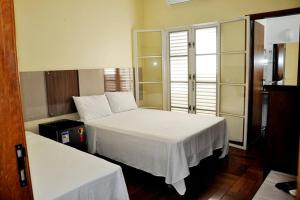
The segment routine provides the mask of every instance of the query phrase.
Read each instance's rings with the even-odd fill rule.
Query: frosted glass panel
[[[221,82],[224,83],[245,83],[245,54],[224,54],[226,55],[221,55]]]
[[[163,98],[162,94],[163,94],[162,90],[163,90],[162,84],[138,84],[140,85],[139,90],[139,101],[138,103],[139,107],[146,107],[162,109],[163,105]]]
[[[197,81],[206,82],[216,82],[217,65],[216,64],[217,59],[216,55],[203,55],[201,56],[197,56],[196,59],[196,79]]]
[[[138,32],[137,38],[138,46],[138,56],[161,56],[162,54],[162,47],[161,45],[162,41],[161,37],[161,32],[157,31],[158,32]]]
[[[142,82],[161,82],[162,80],[162,63],[161,58],[153,58],[150,57],[146,58],[140,58],[139,61],[139,81]]]
[[[222,85],[221,85],[220,97],[220,112],[222,113],[226,113],[240,115],[244,115],[244,109],[245,95],[245,91],[243,86]]]
[[[244,51],[246,48],[246,21],[244,20],[240,20],[242,21],[237,21],[225,23],[221,24],[221,52],[236,51]]]
[[[244,119],[239,117],[234,117],[232,116],[220,115],[226,119],[228,133],[229,135],[229,140],[232,141],[239,142],[243,142],[244,123]]]
[[[210,28],[198,29],[196,31],[196,54],[205,54],[216,53],[216,46],[217,48],[216,39],[216,27],[214,27]]]

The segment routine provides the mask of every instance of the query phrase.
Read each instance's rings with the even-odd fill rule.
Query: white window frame
[[[202,29],[216,27],[217,31],[216,38],[216,42],[217,46],[215,55],[217,60],[216,62],[217,66],[216,65],[217,70],[216,75],[217,79],[216,80],[216,116],[220,115],[219,114],[219,94],[218,90],[219,72],[220,71],[219,66],[219,58],[220,40],[219,22],[210,22],[212,23],[197,24],[188,26],[184,26],[172,28],[166,28],[166,66],[165,75],[166,75],[164,84],[166,85],[166,100],[167,110],[171,110],[170,100],[171,96],[170,79],[170,50],[169,39],[170,41],[169,35],[173,32],[188,31],[188,43],[195,43],[196,38],[195,33],[197,29]],[[196,74],[196,51],[195,47],[188,49],[188,75],[192,74]],[[188,105],[196,106],[196,83],[188,79],[188,86],[189,90],[188,95]],[[195,113],[197,110],[192,110],[194,111],[189,113]],[[194,86],[194,90],[190,89]]]
[[[167,99],[166,94],[167,86],[164,84],[168,81],[166,81],[166,40],[165,31],[162,29],[138,29],[133,31],[134,41],[134,47],[133,45],[134,51],[134,67],[135,77],[134,75],[135,81],[135,94],[136,102],[139,102],[140,99],[139,90],[141,82],[139,80],[139,75],[138,77],[139,71],[138,72],[139,62],[139,58],[140,58],[138,54],[138,33],[153,32],[160,32],[161,34],[161,48],[162,46],[161,52],[162,50],[161,56],[149,56],[152,57],[161,57],[162,65],[162,79],[161,83],[163,88],[163,92],[162,96],[163,100],[163,110],[167,110]]]
[[[134,31],[134,52],[137,56],[137,32],[161,31],[162,35],[162,67],[163,101],[163,106],[164,110],[170,110],[170,59],[169,32],[188,31],[189,35],[188,41],[191,42],[191,38],[193,38],[192,31],[190,30],[201,28],[217,27],[217,87],[216,94],[217,100],[216,111],[217,117],[225,113],[220,113],[220,95],[221,79],[220,75],[221,61],[221,54],[225,52],[220,52],[221,32],[221,24],[231,22],[242,20],[246,20],[246,48],[245,52],[246,56],[246,67],[245,71],[246,75],[245,86],[245,108],[243,118],[244,118],[243,145],[238,145],[230,143],[230,147],[231,146],[247,150],[247,141],[248,119],[249,90],[249,78],[250,44],[250,20],[248,16],[226,21],[198,24],[188,26],[184,26],[162,29],[143,29]],[[137,101],[139,96],[139,88],[138,84],[139,82],[137,74],[138,59],[135,55],[134,60],[136,73],[135,78],[135,86]],[[189,52],[188,61],[189,65],[194,64],[195,67],[196,58],[195,52],[190,52],[196,50],[193,48],[189,48]],[[188,98],[188,103],[190,104],[191,99],[189,93]],[[194,104],[195,105],[197,99],[193,98]],[[191,60],[191,54],[192,53],[194,58]]]
[[[220,28],[221,24],[239,21],[244,20],[246,21],[246,48],[244,52],[246,57],[245,66],[246,67],[245,72],[245,84],[230,84],[233,85],[243,85],[245,88],[245,97],[244,114],[242,117],[244,120],[243,141],[243,145],[239,145],[231,143],[229,143],[230,146],[238,148],[245,150],[247,150],[247,145],[248,125],[248,115],[249,95],[249,90],[250,62],[250,16],[243,16],[245,17],[241,17],[225,21],[220,22],[219,24]],[[222,84],[219,76],[218,92],[220,93],[220,88]],[[226,114],[228,113],[218,113],[220,114],[229,115],[227,116],[241,117],[241,116]],[[220,64],[221,54],[225,52],[220,52],[219,53],[219,66]],[[227,53],[240,53],[238,52],[226,52]],[[219,30],[220,31],[219,35],[221,35],[221,28]],[[221,37],[220,39],[219,37],[219,45],[220,43]],[[219,97],[221,95],[219,94],[218,94]],[[220,104],[217,105],[220,106]]]
[[[183,27],[167,28],[166,31],[166,67],[165,72],[166,70],[165,76],[166,74],[165,78],[166,82],[164,83],[166,86],[166,94],[165,92],[166,100],[167,110],[171,111],[171,103],[170,105],[171,99],[171,87],[170,72],[171,74],[170,67],[170,45],[169,41],[170,39],[169,34],[173,32],[177,32],[186,31],[188,32],[188,42],[190,42],[191,34],[191,27],[189,26],[181,26]],[[190,67],[190,48],[188,48],[188,64]],[[189,93],[191,92],[188,92],[188,104],[190,104],[190,95]],[[188,80],[188,85],[190,84]],[[188,70],[188,74],[190,73]],[[188,69],[189,71],[189,66]]]
[[[248,115],[249,93],[249,77],[250,45],[250,21],[249,16],[244,16],[246,17],[242,17],[226,21],[197,24],[189,26],[184,26],[172,28],[167,28],[166,31],[166,63],[165,76],[164,81],[165,79],[164,85],[166,85],[165,89],[166,88],[164,96],[166,97],[166,106],[169,111],[171,106],[170,103],[170,61],[169,48],[170,50],[169,41],[169,32],[189,31],[189,36],[188,41],[191,42],[191,38],[195,39],[194,33],[196,29],[203,28],[216,27],[217,29],[217,80],[216,84],[217,84],[216,96],[217,100],[216,111],[216,115],[218,116],[225,113],[220,113],[220,86],[221,88],[220,66],[221,54],[225,52],[220,52],[221,32],[221,24],[226,23],[233,22],[241,20],[246,20],[246,48],[245,52],[246,58],[246,67],[245,71],[246,75],[245,85],[244,83],[245,89],[245,109],[243,118],[244,118],[243,143],[242,145],[237,145],[230,142],[230,146],[246,150],[247,148],[247,142],[248,120]],[[195,60],[196,54],[190,51],[195,51],[195,48],[189,48],[189,59],[188,63],[195,66],[196,58]],[[194,106],[196,98],[191,98],[191,94],[188,95],[189,101],[188,99],[190,105],[191,100]],[[193,57],[190,56],[191,52]],[[189,67],[189,71],[192,67]]]
[[[193,34],[195,34],[196,30],[198,29],[202,29],[216,27],[216,53],[210,54],[201,54],[204,55],[216,55],[216,70],[217,68],[216,75],[216,116],[219,116],[219,89],[218,84],[220,80],[220,55],[219,57],[220,51],[220,24],[217,22],[209,22],[211,23],[207,23],[192,25],[193,29]],[[193,59],[195,63],[193,63],[195,66],[194,71],[195,69],[194,74],[196,74],[196,48],[193,48]],[[193,98],[195,102],[192,104],[196,106],[196,89],[194,92],[195,92],[194,96],[195,98]],[[196,36],[194,35],[193,36],[194,40],[196,40]],[[196,87],[196,82],[195,85]]]

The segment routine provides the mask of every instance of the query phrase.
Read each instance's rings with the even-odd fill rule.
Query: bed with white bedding
[[[106,200],[128,200],[129,198],[122,171],[119,166],[96,157],[59,143],[30,132],[26,132],[26,137],[29,161],[34,199],[37,200],[48,200],[52,199],[61,200],[99,200],[97,199]]]
[[[128,111],[115,113],[97,119],[85,120],[88,137],[89,153],[97,153],[104,156],[150,173],[154,175],[165,177],[166,184],[172,184],[179,194],[183,195],[186,190],[184,179],[189,175],[189,168],[198,165],[201,160],[213,154],[213,150],[221,149],[222,153],[220,158],[226,157],[228,150],[228,138],[225,118],[219,117],[198,115],[156,110],[144,109],[132,109]]]

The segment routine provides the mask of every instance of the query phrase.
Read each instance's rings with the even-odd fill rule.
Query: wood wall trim
[[[282,10],[273,11],[261,13],[252,14],[248,15],[250,16],[250,20],[254,20],[267,18],[276,17],[280,17],[289,15],[298,14],[300,13],[300,7],[295,8]]]

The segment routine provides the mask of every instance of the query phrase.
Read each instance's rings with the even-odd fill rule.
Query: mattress
[[[115,114],[95,120],[85,122],[88,136],[88,148],[90,153],[97,153],[104,156],[150,173],[157,176],[165,177],[165,182],[174,186],[178,193],[183,195],[186,190],[184,179],[189,175],[189,168],[198,165],[201,160],[213,154],[214,149],[222,149],[221,159],[228,153],[228,138],[225,118],[219,117],[189,114],[155,110],[145,109],[137,109]]]
[[[97,199],[108,200],[114,199],[119,200],[128,200],[129,198],[122,171],[119,166],[75,149],[64,145],[30,132],[26,132],[26,136],[29,162],[31,175],[34,200],[48,200],[52,199],[59,200],[99,200]]]

